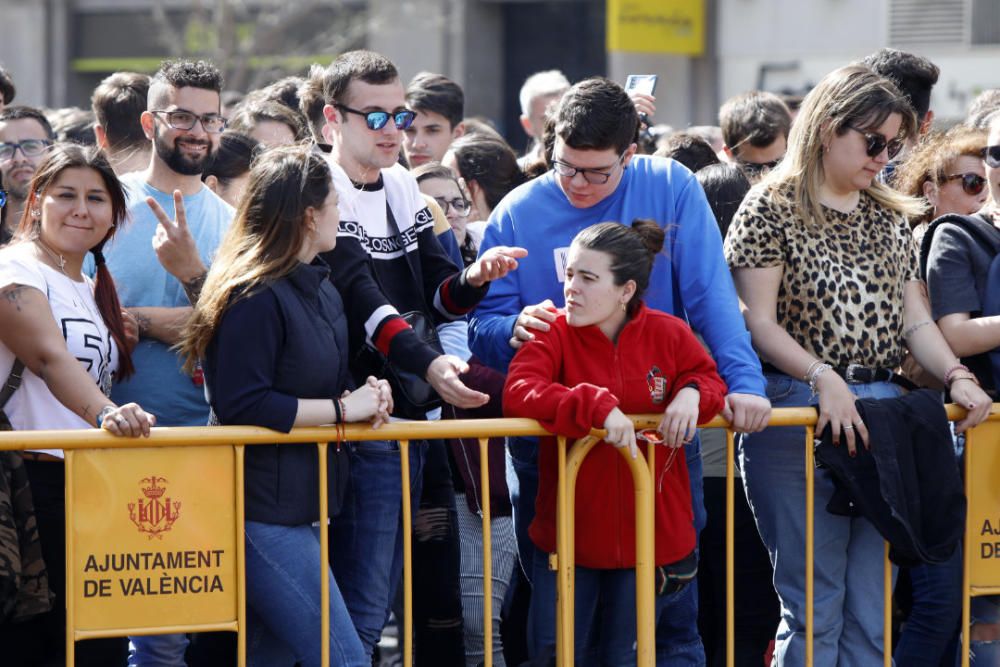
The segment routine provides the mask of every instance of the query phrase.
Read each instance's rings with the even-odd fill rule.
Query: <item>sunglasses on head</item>
[[[335,104],[334,106],[343,111],[364,117],[368,128],[373,131],[377,131],[385,127],[391,118],[393,121],[397,130],[405,130],[409,128],[415,118],[416,112],[408,109],[397,110],[393,112],[381,111],[374,111],[366,112],[354,109],[341,104]]]
[[[866,142],[866,153],[870,158],[874,158],[881,154],[883,150],[887,150],[888,158],[891,160],[899,153],[903,146],[903,139],[897,137],[889,140],[882,134],[867,131],[848,125],[848,129],[854,130],[863,136]]]
[[[1000,168],[1000,145],[993,146],[989,146],[984,149],[984,159],[987,165],[992,168]]]
[[[941,182],[944,183],[953,180],[961,180],[961,186],[963,191],[967,194],[973,196],[979,195],[983,190],[986,184],[986,179],[978,174],[972,173],[964,173],[945,176],[941,178]]]

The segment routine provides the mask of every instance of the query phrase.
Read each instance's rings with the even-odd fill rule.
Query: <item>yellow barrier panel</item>
[[[236,544],[242,543],[242,531],[238,531],[237,506],[242,507],[242,485],[237,487],[237,458],[232,447],[215,447],[186,451],[180,457],[176,448],[151,448],[126,450],[100,449],[66,453],[66,480],[67,548],[67,663],[73,665],[72,643],[77,639],[205,630],[235,630],[241,627],[240,599],[242,556]]]
[[[969,504],[964,543],[962,634],[962,666],[968,667],[970,658],[971,598],[982,595],[1000,595],[1000,514],[997,510],[1000,505],[1000,438],[1000,421],[981,424],[966,435],[965,450],[965,469],[966,491]]]

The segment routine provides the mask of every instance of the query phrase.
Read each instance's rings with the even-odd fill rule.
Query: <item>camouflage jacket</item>
[[[39,537],[27,474],[19,452],[0,452],[0,623],[20,621],[52,609],[47,573],[43,562]]]

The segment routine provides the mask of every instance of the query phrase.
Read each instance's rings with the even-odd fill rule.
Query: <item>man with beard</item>
[[[40,110],[24,106],[12,106],[0,109],[0,172],[6,185],[8,197],[7,206],[7,232],[11,234],[20,221],[30,182],[39,166],[44,160],[55,138],[51,125]]]
[[[220,115],[221,73],[208,62],[166,61],[151,80],[146,109],[141,116],[142,127],[153,148],[148,168],[121,177],[128,191],[131,222],[121,229],[105,252],[109,270],[115,277],[122,304],[138,321],[140,339],[132,355],[137,373],[127,381],[115,384],[112,395],[114,401],[139,401],[157,415],[160,426],[205,426],[209,415],[200,371],[193,376],[182,373],[182,360],[171,348],[191,310],[188,294],[199,283],[236,211],[202,183],[200,176],[215,155],[226,120]],[[134,637],[130,665],[183,665],[187,641],[184,635],[163,635],[150,637]],[[186,261],[165,261],[166,246]]]

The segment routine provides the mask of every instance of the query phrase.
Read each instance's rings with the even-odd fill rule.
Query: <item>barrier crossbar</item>
[[[245,666],[245,561],[243,533],[243,447],[264,444],[316,444],[319,461],[319,525],[328,525],[328,482],[325,461],[330,443],[398,440],[401,460],[402,509],[404,544],[404,619],[400,635],[406,667],[412,665],[412,562],[409,450],[413,440],[453,438],[477,438],[481,464],[484,600],[492,600],[492,564],[489,495],[488,438],[551,435],[532,419],[486,419],[430,422],[392,422],[377,430],[361,425],[347,425],[338,431],[331,427],[299,428],[286,435],[258,427],[220,426],[216,427],[156,428],[148,439],[124,439],[96,430],[0,432],[0,450],[60,449],[67,450],[66,499],[67,601],[72,595],[74,533],[72,527],[72,452],[79,450],[178,447],[232,447],[234,452],[237,507],[237,622],[198,626],[170,625],[152,629],[123,627],[99,632],[77,630],[71,604],[67,605],[67,664],[72,666],[74,641],[91,637],[190,631],[226,630],[238,632],[238,665]],[[582,463],[604,433],[596,430],[570,447],[565,437],[558,437],[557,553],[551,556],[550,565],[557,570],[557,661],[560,666],[574,664],[574,619],[573,592],[575,480]],[[636,496],[636,559],[637,666],[655,666],[654,568],[654,456],[631,458],[626,450],[620,450],[632,471]],[[769,426],[805,427],[806,515],[806,665],[813,665],[813,562],[814,535],[813,430],[817,413],[811,408],[774,409]],[[727,429],[726,498],[726,665],[734,665],[734,529],[735,503],[734,435],[724,420],[717,418],[701,427]],[[968,665],[970,602],[972,596],[1000,593],[1000,581],[993,587],[970,587],[972,529],[966,527],[963,593],[963,667]],[[329,559],[328,531],[320,529],[322,622],[322,660],[329,665],[329,580],[326,575]],[[884,665],[891,665],[891,603],[892,577],[887,545],[885,551],[885,632]],[[492,667],[492,604],[484,604],[484,666]],[[966,473],[972,469],[972,448],[987,445],[976,440],[973,428],[966,437]],[[637,430],[657,426],[661,415],[633,415]],[[960,407],[948,405],[948,418],[955,421],[966,414]],[[1000,404],[994,404],[989,421],[1000,421]]]

